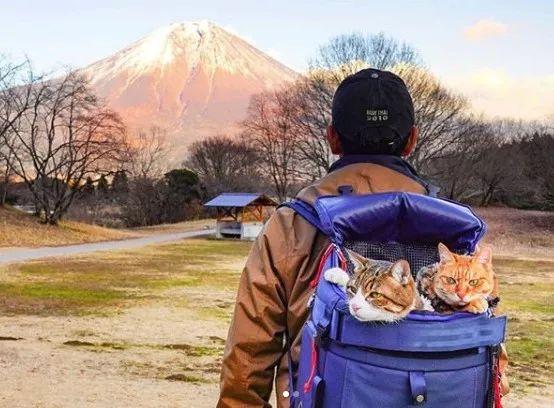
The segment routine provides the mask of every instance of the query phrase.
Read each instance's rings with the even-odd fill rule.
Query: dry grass
[[[131,237],[135,234],[129,231],[120,231],[93,225],[70,221],[62,221],[59,226],[51,226],[42,224],[36,217],[8,207],[6,208],[0,207],[0,247],[26,247],[55,246],[103,241],[108,240],[117,240]]]
[[[189,221],[176,223],[172,224],[165,224],[153,226],[144,227],[136,228],[131,229],[130,231],[148,234],[157,233],[166,233],[177,232],[190,231],[204,229],[208,229],[215,228],[215,219],[201,219],[199,220]]]
[[[475,211],[485,220],[488,226],[488,231],[485,237],[485,241],[493,246],[495,254],[506,257],[533,259],[554,259],[554,212],[533,211],[504,208],[479,208]]]
[[[554,371],[554,304],[552,295],[554,291],[554,259],[550,261],[517,260],[509,258],[498,258],[494,261],[496,272],[499,276],[501,301],[501,309],[509,315],[507,345],[510,362],[509,376],[515,393],[527,392],[535,388],[545,388],[554,386],[552,375]]]
[[[154,298],[164,291],[173,288],[187,288],[193,291],[186,301],[195,301],[198,316],[220,319],[229,319],[232,306],[229,302],[215,301],[207,305],[195,300],[195,291],[235,291],[238,279],[238,274],[251,244],[246,242],[193,239],[177,243],[146,247],[138,250],[101,253],[68,259],[40,261],[0,267],[0,314],[9,315],[23,314],[48,315],[79,315],[117,310]]]
[[[0,248],[7,247],[27,247],[58,246],[74,244],[126,239],[146,235],[177,232],[181,232],[213,228],[215,227],[215,219],[206,219],[147,227],[128,229],[113,229],[67,220],[61,221],[59,226],[43,225],[36,217],[9,207],[0,207]]]

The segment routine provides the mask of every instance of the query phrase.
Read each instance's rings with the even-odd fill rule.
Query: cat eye
[[[477,279],[473,279],[468,282],[470,284],[468,285],[475,286],[479,283],[479,280]]]
[[[380,293],[376,292],[371,292],[369,295],[369,297],[374,299],[379,298],[382,296]]]
[[[456,280],[454,278],[450,277],[446,277],[446,282],[449,284],[456,284]]]

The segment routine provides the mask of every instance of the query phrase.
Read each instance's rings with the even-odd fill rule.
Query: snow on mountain
[[[177,23],[158,29],[115,54],[79,70],[89,76],[94,89],[110,106],[121,114],[131,128],[138,129],[155,125],[166,129],[172,138],[177,154],[182,155],[187,145],[193,141],[212,134],[234,132],[237,121],[243,119],[251,96],[262,91],[275,88],[285,82],[294,80],[298,74],[238,37],[208,21]]]

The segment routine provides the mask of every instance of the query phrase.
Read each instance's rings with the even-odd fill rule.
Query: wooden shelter
[[[238,237],[249,240],[254,238],[258,235],[271,212],[278,204],[265,194],[253,193],[223,193],[204,204],[207,207],[215,208],[217,212],[216,237],[220,238],[225,237]]]

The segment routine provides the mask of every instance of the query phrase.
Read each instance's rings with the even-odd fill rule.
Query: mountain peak
[[[226,132],[243,119],[251,96],[262,91],[273,89],[296,78],[298,74],[237,36],[207,20],[191,22],[180,22],[161,27],[112,55],[83,68],[81,72],[88,76],[94,89],[114,109],[119,112],[131,127],[142,128],[154,125],[167,129],[169,134],[175,136],[176,144],[185,146],[195,139],[211,134]]]

